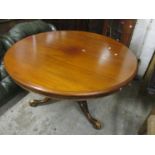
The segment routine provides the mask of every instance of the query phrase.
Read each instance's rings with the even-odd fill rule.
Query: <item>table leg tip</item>
[[[30,100],[29,105],[32,107],[36,107],[38,104],[39,103],[35,100]]]
[[[100,122],[98,121],[97,121],[93,123],[94,128],[97,129],[101,129],[101,127],[102,127]]]

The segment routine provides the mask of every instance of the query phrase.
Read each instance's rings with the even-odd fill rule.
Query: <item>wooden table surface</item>
[[[104,95],[115,91],[124,86],[132,80],[136,73],[137,67],[137,61],[134,55],[127,47],[120,43],[110,38],[97,34],[88,32],[78,31],[55,31],[42,33],[36,35],[30,36],[21,40],[12,46],[7,52],[4,58],[4,64],[6,69],[9,74],[15,81],[18,84],[26,89],[51,97],[68,98],[80,98],[95,97]]]

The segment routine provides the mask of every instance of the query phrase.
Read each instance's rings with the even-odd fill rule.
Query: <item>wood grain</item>
[[[116,90],[125,85],[132,80],[136,73],[137,67],[137,62],[136,58],[132,52],[126,47],[122,44],[117,42],[110,38],[97,34],[88,32],[80,31],[56,31],[52,32],[41,33],[36,35],[30,36],[18,42],[9,49],[4,57],[4,61],[5,67],[10,76],[21,86],[28,90],[43,94],[50,97],[73,98],[80,98],[100,96],[110,93]]]

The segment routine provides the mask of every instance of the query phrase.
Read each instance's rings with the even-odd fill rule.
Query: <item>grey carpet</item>
[[[143,96],[138,93],[139,84],[134,82],[131,86],[126,87],[121,91],[111,95],[105,97],[94,99],[88,99],[90,113],[102,122],[102,129],[98,130],[94,129],[90,123],[86,119],[82,113],[79,107],[75,101],[68,100],[56,101],[49,101],[52,103],[42,106],[35,107],[30,107],[28,103],[29,100],[35,98],[35,99],[42,98],[42,96],[32,93],[30,93],[24,97],[24,93],[19,94],[18,96],[2,107],[0,109],[0,134],[11,134],[26,135],[33,134],[38,135],[42,134],[47,135],[51,134],[54,135],[66,134],[69,135],[91,135],[89,134],[98,135],[104,134],[108,135],[117,134],[137,134],[137,132],[142,123],[145,119],[147,115],[150,110],[153,100],[146,96]]]

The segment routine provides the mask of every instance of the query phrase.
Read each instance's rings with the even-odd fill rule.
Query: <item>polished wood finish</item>
[[[9,49],[4,58],[4,64],[7,71],[10,75],[18,84],[26,89],[42,94],[49,97],[60,98],[66,98],[81,99],[85,98],[92,97],[102,96],[117,90],[125,85],[132,80],[136,73],[137,67],[137,62],[136,58],[132,52],[125,46],[123,44],[119,43],[112,39],[98,34],[88,32],[78,31],[56,31],[52,32],[41,33],[36,35],[30,36],[18,42]]]
[[[101,125],[100,121],[99,121],[93,117],[91,115],[88,108],[87,101],[78,101],[78,103],[82,111],[88,120],[93,126],[95,129],[101,129]]]
[[[131,39],[133,31],[135,27],[136,21],[138,20],[132,19],[107,19],[105,20],[104,21],[103,27],[103,31],[102,33],[107,36],[111,37],[117,40],[118,41],[119,41],[127,46],[131,45],[130,44]]]

